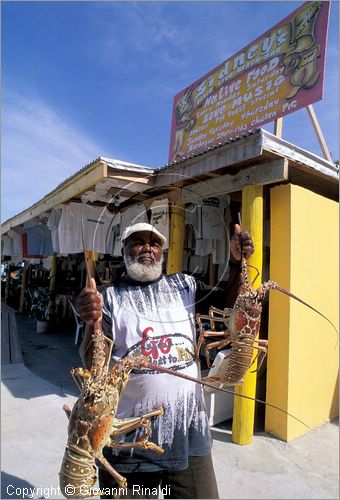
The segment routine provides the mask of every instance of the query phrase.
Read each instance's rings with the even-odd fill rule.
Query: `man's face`
[[[163,258],[162,245],[160,240],[154,233],[147,231],[142,231],[131,235],[127,240],[124,247],[123,255],[128,275],[132,278],[138,281],[151,281],[158,278],[162,272],[162,264]]]
[[[157,236],[152,233],[147,231],[142,232],[134,233],[128,239],[125,245],[125,250],[128,256],[140,263],[147,265],[151,265],[156,263],[160,261],[162,254],[162,249],[161,242]]]

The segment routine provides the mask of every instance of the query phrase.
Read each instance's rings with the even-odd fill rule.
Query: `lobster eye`
[[[260,316],[260,312],[257,308],[253,307],[251,307],[248,309],[248,313],[251,317],[255,318]]]

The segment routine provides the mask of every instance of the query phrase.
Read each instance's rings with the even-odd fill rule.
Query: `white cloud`
[[[2,108],[2,220],[5,220],[30,206],[56,187],[60,183],[75,172],[99,156],[103,154],[103,149],[84,133],[63,118],[47,104],[38,99],[20,95],[13,92],[4,96]]]

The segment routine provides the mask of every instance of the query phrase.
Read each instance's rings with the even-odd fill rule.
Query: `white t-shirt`
[[[105,333],[113,339],[114,345],[113,356],[114,360],[141,352],[148,357],[150,362],[199,379],[199,368],[194,357],[196,339],[195,322],[196,281],[193,277],[182,274],[169,275],[162,275],[158,281],[147,284],[135,283],[123,279],[116,284],[107,286],[102,292],[104,301],[103,314],[103,325]],[[136,448],[119,450],[105,449],[105,455],[119,472],[152,471],[166,469],[185,469],[188,464],[188,456],[204,456],[211,450],[211,438],[206,414],[202,388],[199,384],[146,369],[132,373],[118,408],[117,417],[124,418],[139,416],[163,405],[165,414],[152,420],[152,435],[150,440],[163,447],[164,453],[160,455],[154,452]],[[123,437],[123,441],[135,441],[138,430]]]
[[[150,205],[151,213],[150,224],[162,234],[164,235],[167,240],[162,249],[168,248],[169,242],[169,209],[168,198],[163,200],[157,200]]]
[[[59,248],[61,254],[65,254],[80,253],[84,251],[84,245],[86,250],[107,254],[107,239],[109,230],[113,216],[106,208],[94,207],[85,204],[71,203],[62,207],[62,215],[58,226]],[[82,219],[83,221],[83,231],[82,228]],[[83,243],[83,234],[84,236],[84,244]]]

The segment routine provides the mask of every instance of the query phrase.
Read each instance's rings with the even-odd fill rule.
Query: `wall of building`
[[[313,429],[338,415],[338,377],[339,357],[338,334],[328,321],[305,306],[277,291],[270,291],[268,340],[269,340],[267,380],[267,402],[274,404],[293,415]],[[338,316],[339,292],[338,288],[339,264],[338,203],[318,195],[306,189],[290,184],[271,188],[270,278],[302,299],[322,313],[338,328]],[[267,407],[265,429],[287,442],[309,431],[308,427],[282,412]]]

